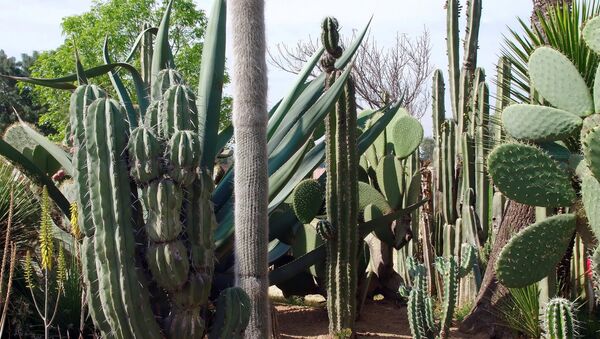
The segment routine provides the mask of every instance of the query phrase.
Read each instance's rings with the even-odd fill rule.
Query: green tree
[[[42,107],[34,103],[32,99],[31,86],[23,86],[20,90],[17,85],[15,80],[0,77],[0,135],[4,131],[6,127],[17,119],[14,110],[18,112],[22,119],[29,122],[36,122]],[[29,68],[39,54],[35,51],[31,56],[26,54],[21,54],[21,61],[17,61],[14,57],[7,56],[3,50],[0,50],[0,74],[4,75],[19,76],[29,76]]]
[[[63,18],[61,25],[65,39],[62,45],[54,50],[42,52],[31,67],[31,77],[54,78],[75,72],[74,51],[74,40],[83,65],[87,68],[104,64],[101,53],[105,37],[108,33],[108,44],[112,61],[124,61],[142,28],[143,24],[147,23],[154,27],[158,26],[161,18],[158,14],[163,12],[166,2],[162,0],[94,0],[91,10],[82,14]],[[192,0],[176,0],[171,19],[170,35],[175,62],[178,69],[191,86],[196,86],[198,77],[203,38],[206,26],[206,17],[203,11],[198,9]],[[54,131],[52,136],[56,139],[63,138],[66,127],[69,97],[69,92],[34,86],[34,93],[39,102],[47,107],[47,112],[40,116],[39,124]],[[103,76],[93,80],[104,88],[111,88],[108,76]],[[139,57],[131,61],[139,68]],[[122,77],[128,80],[123,72]]]

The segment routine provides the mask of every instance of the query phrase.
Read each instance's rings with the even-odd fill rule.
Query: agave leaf
[[[125,59],[125,62],[130,63],[133,58],[143,39],[146,33],[150,32],[151,33],[155,35],[156,35],[158,31],[158,27],[150,27],[141,31],[134,42],[130,50],[130,51]]]
[[[230,124],[218,134],[218,139],[216,143],[215,150],[216,154],[218,154],[226,145],[231,139],[233,135],[233,126],[234,125]]]
[[[19,119],[21,127],[26,134],[38,144],[46,150],[62,167],[69,176],[73,176],[73,167],[72,163],[71,158],[66,152],[54,143],[36,131],[24,122]]]
[[[155,41],[155,45],[152,60],[152,67],[151,74],[153,80],[161,70],[169,67],[174,68],[174,65],[168,39],[168,30],[173,0],[170,0],[168,3],[160,23]]]
[[[34,164],[10,145],[0,138],[0,155],[4,156],[6,159],[28,177],[31,181],[40,186],[46,186],[48,190],[48,194],[61,210],[66,217],[70,219],[70,204],[69,202],[55,185],[51,178],[45,174]]]
[[[297,99],[304,90],[306,86],[305,82],[316,65],[324,51],[322,46],[311,58],[306,64],[300,73],[290,93],[284,97],[278,107],[269,120],[267,135],[268,140],[276,132],[282,120]]]
[[[111,70],[108,74],[112,84],[116,91],[120,101],[124,108],[128,116],[130,131],[138,127],[139,121],[137,114],[128,91],[124,85],[117,71]],[[103,48],[103,57],[105,64],[111,64],[111,60],[108,47],[108,36],[106,36],[104,41]]]
[[[197,97],[198,119],[198,135],[200,140],[202,140],[201,151],[202,156],[201,163],[201,167],[211,169],[214,163],[216,152],[218,151],[216,146],[220,107],[222,98],[222,91],[224,79],[225,63],[226,29],[226,2],[223,0],[214,1],[213,9],[207,27],[203,49]]]

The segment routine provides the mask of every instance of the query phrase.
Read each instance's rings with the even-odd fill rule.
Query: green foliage
[[[19,89],[16,81],[11,79],[0,77],[0,135],[9,125],[17,120],[13,107],[17,112],[22,120],[32,123],[36,123],[39,115],[43,110],[41,106],[33,100],[32,90],[32,86],[23,86]],[[32,63],[37,59],[39,53],[34,51],[31,56],[26,54],[21,54],[21,61],[17,61],[14,57],[7,56],[4,51],[0,49],[0,75],[23,76],[29,76]]]
[[[539,290],[538,286],[536,283],[520,288],[509,288],[509,293],[507,297],[498,303],[496,311],[500,317],[508,327],[525,335],[529,338],[540,338],[541,334],[540,319]]]
[[[529,57],[537,47],[546,45],[560,51],[572,61],[588,86],[591,87],[594,83],[595,72],[599,61],[598,57],[583,41],[581,30],[585,22],[600,13],[600,2],[593,0],[574,1],[568,6],[549,7],[547,16],[541,13],[536,16],[540,23],[539,31],[532,28],[530,18],[519,19],[519,29],[510,29],[510,33],[504,38],[504,45],[501,52],[508,60],[512,66],[510,75],[513,85],[510,90],[511,94],[518,102],[530,102],[529,96],[531,92],[528,67]]]
[[[79,55],[84,65],[93,66],[105,64],[99,51],[102,47],[105,37],[109,33],[109,49],[114,60],[121,61],[126,59],[132,45],[145,22],[158,27],[166,2],[158,0],[95,0],[90,10],[82,14],[63,18],[61,26],[65,40],[62,45],[53,50],[42,52],[31,67],[31,76],[42,78],[55,78],[74,72],[74,39],[77,45]],[[177,67],[182,74],[194,88],[198,83],[198,79],[203,37],[206,27],[206,16],[191,0],[176,0],[174,6],[170,29],[171,45]],[[40,117],[39,125],[56,130],[53,137],[60,141],[65,135],[68,111],[64,104],[70,96],[65,92],[43,87],[35,86],[33,90],[36,99],[49,110]],[[104,88],[111,88],[107,75],[97,79],[95,83]]]

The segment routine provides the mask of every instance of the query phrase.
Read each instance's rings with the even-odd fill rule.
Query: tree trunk
[[[507,288],[500,284],[496,278],[495,263],[502,249],[514,234],[525,227],[535,222],[535,207],[521,204],[509,200],[504,217],[498,231],[488,262],[482,284],[472,310],[462,323],[460,327],[461,331],[467,333],[486,333],[489,338],[496,338],[505,336],[507,330],[501,327],[502,321],[494,310],[496,306],[507,294]]]
[[[265,44],[264,0],[235,0],[230,2],[232,28],[234,65],[233,70],[234,97],[233,110],[233,120],[236,144],[235,157],[236,169],[234,185],[235,205],[235,264],[236,284],[245,290],[252,302],[250,321],[244,337],[254,339],[270,338],[270,308],[268,296],[268,208],[267,140],[266,136],[267,120],[267,71],[265,57]]]

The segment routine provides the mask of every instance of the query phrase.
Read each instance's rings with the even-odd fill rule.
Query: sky
[[[335,16],[340,23],[342,35],[351,35],[353,31],[362,29],[373,15],[370,33],[381,47],[392,43],[397,33],[415,37],[427,29],[430,34],[432,48],[431,61],[435,68],[440,68],[447,73],[446,38],[446,17],[444,8],[445,0],[266,0],[266,10],[267,46],[271,49],[276,49],[277,44],[295,45],[297,41],[320,35],[320,21],[326,16]],[[60,45],[64,39],[60,27],[61,17],[82,13],[89,9],[92,0],[0,0],[0,21],[3,27],[0,37],[0,47],[10,56],[18,56],[22,53],[30,53],[34,50],[52,49]],[[483,0],[483,10],[480,32],[478,62],[480,66],[485,68],[489,79],[494,75],[503,35],[507,33],[507,27],[517,27],[516,17],[529,18],[531,11],[531,0]],[[294,75],[269,67],[269,103],[273,104],[288,91],[294,80]],[[196,4],[210,16],[212,0],[195,0]],[[430,114],[426,114],[422,120],[427,135],[431,135],[431,121]],[[227,49],[228,67],[231,68],[231,50]],[[464,24],[464,14],[459,21]],[[232,92],[229,87],[226,92]]]

